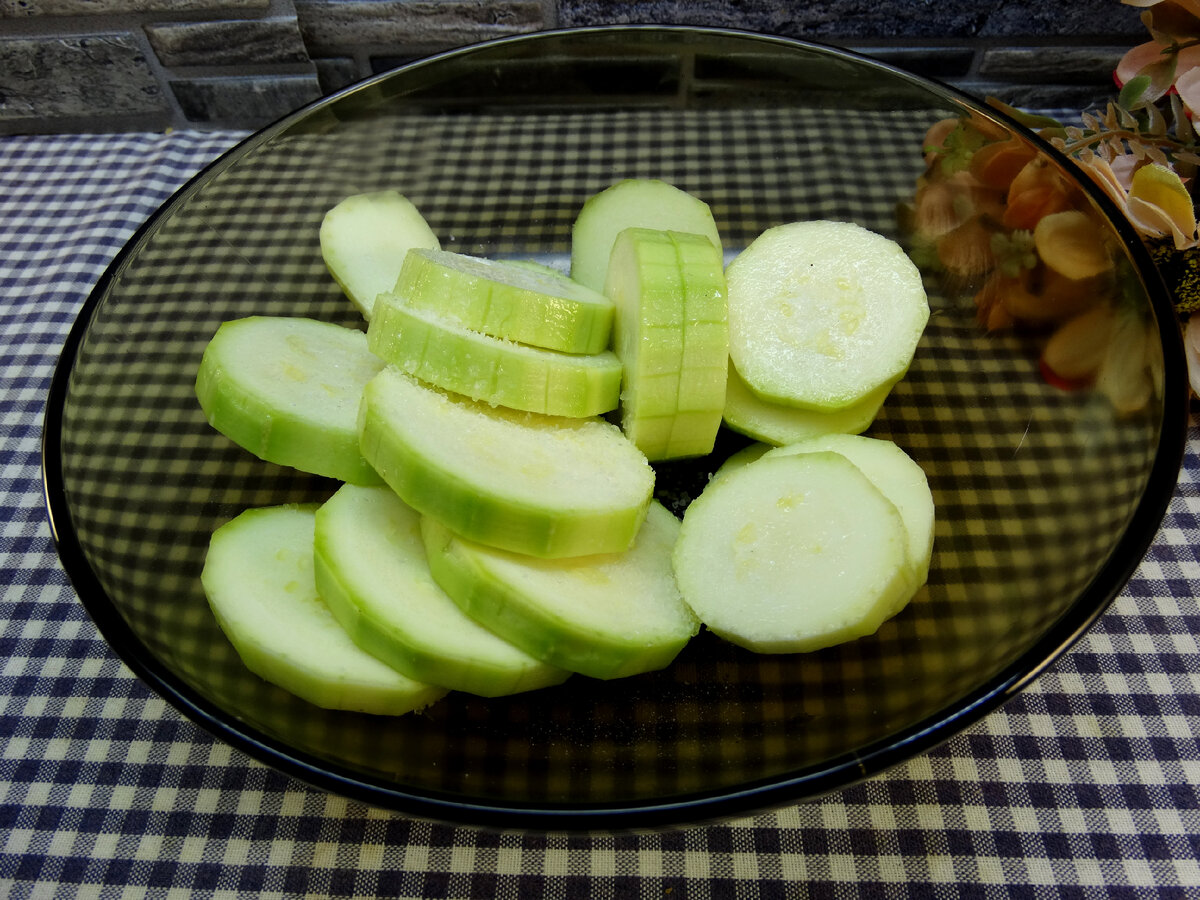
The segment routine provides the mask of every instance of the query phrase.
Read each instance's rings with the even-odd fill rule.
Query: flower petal
[[[1098,371],[1108,352],[1115,325],[1115,313],[1109,304],[1101,304],[1064,322],[1047,341],[1041,357],[1042,366],[1059,379],[1065,381],[1076,382],[1091,378]]]
[[[1130,198],[1127,205],[1126,214],[1130,221],[1141,234],[1153,236],[1171,235],[1176,249],[1182,250],[1196,245],[1195,233],[1184,233],[1162,209],[1138,198]]]
[[[1118,182],[1127,194],[1131,184],[1134,173],[1149,162],[1144,158],[1140,158],[1130,152],[1115,158],[1110,164]]]
[[[1109,271],[1113,265],[1105,235],[1094,219],[1079,210],[1067,210],[1045,215],[1037,224],[1034,230],[1034,240],[1039,256],[1047,266],[1070,279],[1078,280],[1095,276]]]
[[[1200,17],[1200,0],[1120,0],[1125,5],[1145,9],[1160,5],[1165,2],[1178,7],[1199,17]]]
[[[1147,324],[1138,312],[1120,311],[1117,316],[1107,354],[1097,374],[1096,389],[1107,397],[1119,414],[1133,414],[1144,408],[1156,393],[1156,386],[1153,379],[1151,361],[1147,354],[1149,345],[1146,339]]]
[[[1144,71],[1150,74],[1151,68],[1172,62],[1165,46],[1155,41],[1149,41],[1131,48],[1123,55],[1114,72],[1114,76],[1119,86],[1123,86]],[[1169,79],[1166,84],[1161,85],[1160,96],[1169,86]]]
[[[1190,68],[1177,78],[1175,85],[1176,90],[1186,106],[1193,114],[1200,112],[1200,66]]]
[[[1146,7],[1140,18],[1153,38],[1164,44],[1176,44],[1183,43],[1200,36],[1200,4],[1193,0],[1165,0]]]
[[[969,164],[970,171],[984,184],[994,188],[1007,190],[1021,170],[1037,155],[1037,151],[1033,146],[1014,136],[1008,140],[994,142],[986,145],[974,153]]]
[[[1185,352],[1188,368],[1190,386],[1194,393],[1200,396],[1200,317],[1192,316],[1188,321],[1184,329],[1184,338]]]
[[[1092,180],[1098,184],[1123,213],[1126,209],[1127,188],[1112,163],[1093,153],[1076,160],[1077,163]]]
[[[1177,173],[1168,167],[1155,163],[1138,169],[1133,175],[1129,195],[1128,209],[1137,211],[1147,221],[1168,221],[1170,227],[1159,233],[1171,233],[1175,238],[1178,247],[1180,236],[1194,244],[1197,227],[1195,209],[1191,196]],[[1161,217],[1153,214],[1147,206],[1161,211]]]

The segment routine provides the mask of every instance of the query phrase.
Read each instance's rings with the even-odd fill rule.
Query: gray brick
[[[381,0],[375,3],[356,0],[296,0],[295,6],[301,29],[310,52],[316,56],[334,56],[348,54],[362,48],[402,47],[441,48],[540,29],[544,24],[544,4],[539,0],[510,0],[506,2],[487,2],[483,0]]]
[[[909,0],[838,0],[818,3],[797,3],[786,0],[749,0],[736,4],[714,0],[630,0],[559,0],[560,23],[567,26],[606,24],[686,24],[748,29],[783,36],[820,39],[835,42],[840,39],[919,36],[958,37],[974,34],[982,24],[983,15],[977,2],[940,2],[931,7],[921,7],[919,15],[914,15],[914,4]]]
[[[145,31],[162,65],[171,67],[182,66],[281,63],[301,63],[309,60],[296,20],[289,17],[274,17],[254,20],[223,20],[145,25]]]
[[[984,4],[974,0],[947,0],[918,4],[910,0],[833,0],[799,3],[789,0],[745,0],[736,4],[727,0],[559,0],[559,23],[568,26],[637,23],[685,24],[744,28],[784,36],[819,39],[835,43],[850,39],[879,38],[951,38],[1053,34],[1125,36],[1145,33],[1135,10],[1114,0],[996,0]]]
[[[58,37],[40,37],[0,39],[0,120],[163,113],[169,107],[141,49],[133,35],[125,33]]]
[[[0,0],[0,18],[9,17],[101,15],[166,11],[175,13],[201,10],[208,11],[234,11],[263,10],[269,8],[271,0]]]
[[[983,79],[1029,83],[1042,83],[1051,78],[1056,82],[1066,84],[1101,83],[1111,85],[1113,71],[1127,47],[1050,47],[1004,48],[996,47],[983,51],[976,74]]]
[[[275,75],[171,79],[169,85],[189,122],[226,127],[255,128],[267,124],[322,95],[315,75]]]
[[[1040,36],[1129,37],[1142,41],[1149,39],[1136,8],[1112,0],[1007,0],[994,5],[980,31],[980,37]]]

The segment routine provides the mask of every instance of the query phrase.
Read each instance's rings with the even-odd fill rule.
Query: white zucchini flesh
[[[307,318],[254,316],[223,323],[205,348],[195,386],[196,394],[210,425],[246,450],[267,461],[351,483],[380,484],[380,478],[363,458],[358,445],[357,418],[360,396],[367,382],[383,368],[384,363],[368,350],[366,335],[357,330]]]
[[[440,584],[469,615],[530,653],[557,666],[600,679],[623,677],[662,668],[669,664],[700,627],[697,618],[682,600],[672,572],[671,554],[681,526],[675,516],[655,501],[651,506],[633,547],[622,553],[558,560],[542,560],[494,549],[461,538],[428,517],[421,524],[431,569]]]
[[[827,451],[841,454],[859,469],[896,507],[904,523],[907,535],[907,555],[914,583],[912,591],[901,602],[901,608],[910,598],[911,594],[927,581],[933,551],[935,520],[935,505],[925,472],[900,446],[891,441],[859,435],[840,434],[823,436],[773,449],[766,455],[774,457],[790,454]]]
[[[345,485],[317,509],[314,542],[316,585],[335,617],[358,646],[395,669],[416,680],[491,698],[562,683],[570,673],[539,661],[470,619],[433,580],[420,531],[420,515],[401,501],[390,488]]]
[[[329,272],[364,318],[370,321],[377,294],[394,289],[408,250],[415,248],[440,249],[440,241],[417,208],[408,198],[393,189],[350,195],[326,212],[319,230],[319,240],[323,259]]]
[[[930,314],[921,273],[896,242],[850,222],[806,221],[777,226],[765,231],[731,261],[726,271],[729,303],[730,357],[746,385],[763,400],[812,409],[839,410],[863,401],[870,393],[895,382],[907,371]]]
[[[860,400],[844,408],[829,411],[802,408],[764,400],[749,389],[730,362],[727,383],[723,421],[731,429],[754,439],[777,446],[793,443],[826,434],[837,433],[857,434],[870,427],[890,392],[893,385],[886,384],[872,391]]]
[[[873,633],[912,587],[906,554],[907,534],[898,510],[862,472],[839,453],[815,452],[768,458],[769,454],[736,468],[713,481],[687,509],[672,560],[681,595],[709,630],[732,642],[758,653],[785,653],[817,650]]]
[[[467,329],[450,317],[412,307],[398,295],[380,294],[368,332],[368,347],[383,360],[422,380],[487,403],[541,414],[580,417],[596,416],[618,407],[622,378],[622,363],[612,351],[584,354],[565,353],[510,341]]]
[[[599,353],[608,347],[613,314],[613,304],[602,294],[580,284],[553,269],[527,262],[483,259],[449,251],[417,249],[408,254],[395,285],[388,287],[412,308],[434,312],[453,319],[468,329],[498,338],[566,353],[583,354]]]
[[[655,473],[642,453],[612,424],[597,418],[550,417],[493,407],[421,383],[393,367],[387,367],[364,390],[360,421],[360,443],[365,457],[405,502],[471,540],[539,557],[562,557],[623,551],[630,546],[645,517],[653,489]]]
[[[751,462],[758,459],[774,448],[774,445],[763,442],[754,442],[744,447],[727,457],[710,477],[710,483]]]
[[[572,228],[570,275],[575,281],[603,293],[613,246],[618,235],[627,228],[634,227],[703,235],[710,240],[720,257],[722,253],[722,241],[710,207],[697,197],[669,183],[654,179],[627,179],[618,182],[588,198],[581,207]]]
[[[316,592],[313,562],[315,505],[290,505],[249,509],[213,532],[200,578],[216,620],[247,667],[258,676],[320,707],[395,716],[423,708],[445,695],[447,690],[405,677],[355,645]]]

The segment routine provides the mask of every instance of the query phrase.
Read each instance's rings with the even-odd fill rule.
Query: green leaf
[[[1032,269],[1038,263],[1032,231],[1016,230],[1009,234],[998,232],[993,234],[990,241],[991,249],[997,261],[997,267],[1005,276],[1016,277],[1025,269]]]
[[[1122,108],[1127,109],[1140,104],[1151,88],[1152,81],[1149,75],[1140,74],[1125,83],[1120,90],[1117,102]]]
[[[1157,61],[1144,66],[1133,80],[1146,76],[1151,80],[1149,86],[1142,91],[1141,102],[1146,103],[1156,102],[1170,90],[1174,83],[1177,74],[1178,54],[1174,49],[1165,51]]]
[[[985,136],[969,125],[966,120],[961,120],[958,124],[946,137],[942,147],[936,149],[943,153],[941,165],[943,173],[948,175],[966,169],[974,153],[987,142]]]

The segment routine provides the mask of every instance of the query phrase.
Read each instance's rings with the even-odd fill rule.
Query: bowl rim
[[[391,785],[301,751],[245,725],[192,688],[155,657],[122,617],[90,564],[75,531],[62,466],[61,424],[72,372],[80,347],[115,278],[162,221],[212,176],[300,120],[359,91],[423,67],[507,45],[518,47],[557,38],[641,32],[735,38],[794,50],[813,51],[860,64],[919,86],[950,105],[985,115],[1017,133],[1065,168],[1072,164],[1055,147],[1004,111],[990,107],[959,89],[857,52],[814,41],[724,27],[639,24],[550,29],[486,40],[436,53],[363,79],[309,103],[242,138],[188,179],[136,229],[111,261],[83,303],[67,335],[51,379],[42,426],[42,488],[51,535],[62,566],[86,611],[114,653],[149,687],[193,723],[256,760],[312,786],[413,817],[463,826],[549,831],[636,830],[702,824],[812,799],[871,777],[938,746],[1008,701],[1040,676],[1090,628],[1125,587],[1149,550],[1175,490],[1186,444],[1188,395],[1182,338],[1170,297],[1142,240],[1113,202],[1090,179],[1075,177],[1079,185],[1108,218],[1136,263],[1157,321],[1164,352],[1163,414],[1158,447],[1142,494],[1121,535],[1090,583],[1043,636],[1002,670],[938,712],[886,737],[798,772],[709,791],[695,791],[656,800],[573,803],[468,800],[456,794]]]

